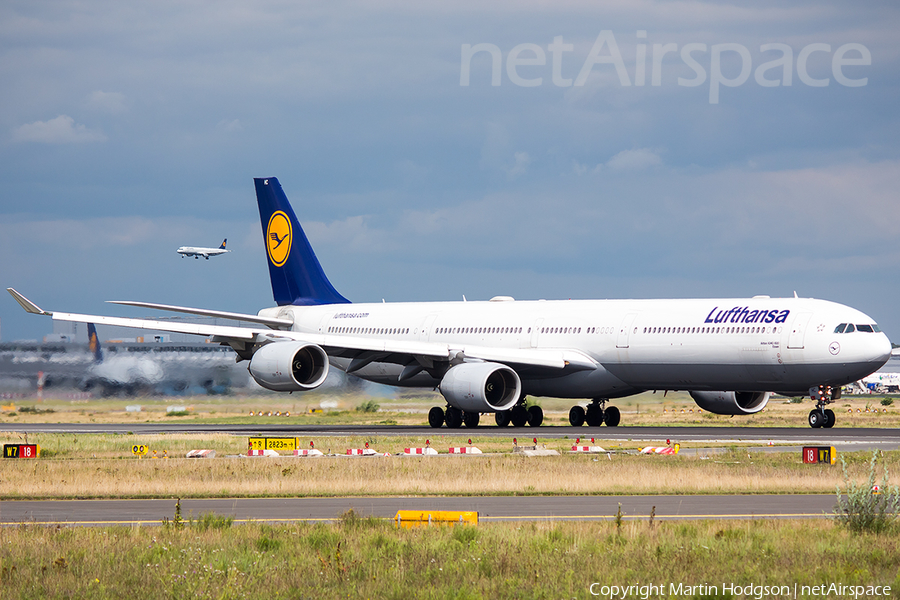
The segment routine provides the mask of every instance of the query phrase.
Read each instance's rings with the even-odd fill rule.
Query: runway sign
[[[298,449],[298,438],[255,438],[251,437],[249,440],[249,446],[248,450],[278,450],[292,451]]]
[[[7,444],[3,446],[3,458],[37,458],[40,453],[40,449],[39,445],[33,444]]]
[[[144,444],[134,444],[131,449],[133,454],[137,456],[145,456],[149,451],[149,447]]]
[[[803,463],[808,464],[834,464],[836,459],[836,452],[834,447],[816,446],[806,446],[802,448],[802,453]]]

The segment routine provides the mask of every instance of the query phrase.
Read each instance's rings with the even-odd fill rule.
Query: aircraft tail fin
[[[102,356],[101,347],[95,324],[89,322],[87,325],[89,348],[94,357],[94,362],[98,363],[102,362]]]
[[[274,299],[277,305],[312,305],[350,303],[332,285],[325,274],[277,178],[254,178],[255,186]]]
[[[219,248],[220,249],[226,249],[227,238],[225,238]]]

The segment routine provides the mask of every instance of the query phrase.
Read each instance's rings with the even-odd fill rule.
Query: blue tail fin
[[[88,338],[89,344],[89,351],[93,354],[95,363],[102,363],[102,355],[101,348],[96,328],[94,323],[87,323]]]
[[[349,303],[347,299],[340,295],[328,280],[277,179],[273,177],[254,179],[274,298],[277,305],[311,305]]]
[[[225,249],[226,248],[227,238],[225,238],[219,248],[221,249]]]

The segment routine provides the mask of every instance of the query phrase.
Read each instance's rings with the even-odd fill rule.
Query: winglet
[[[29,300],[12,288],[7,288],[7,290],[13,297],[24,309],[27,313],[51,316],[52,312],[45,311]]]

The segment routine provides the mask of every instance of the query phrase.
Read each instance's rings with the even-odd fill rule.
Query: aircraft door
[[[532,329],[531,336],[531,347],[536,348],[538,347],[540,331],[544,319],[541,318],[536,320]]]
[[[805,337],[807,329],[812,313],[810,312],[804,312],[798,314],[795,318],[792,325],[790,334],[787,345],[788,349],[803,349],[805,344]]]
[[[629,338],[633,322],[634,322],[637,313],[629,313],[624,318],[618,333],[616,347],[619,348],[629,348]]]
[[[437,317],[437,314],[429,314],[426,318],[422,327],[419,332],[419,341],[427,342],[429,339],[431,333],[432,327]]]

